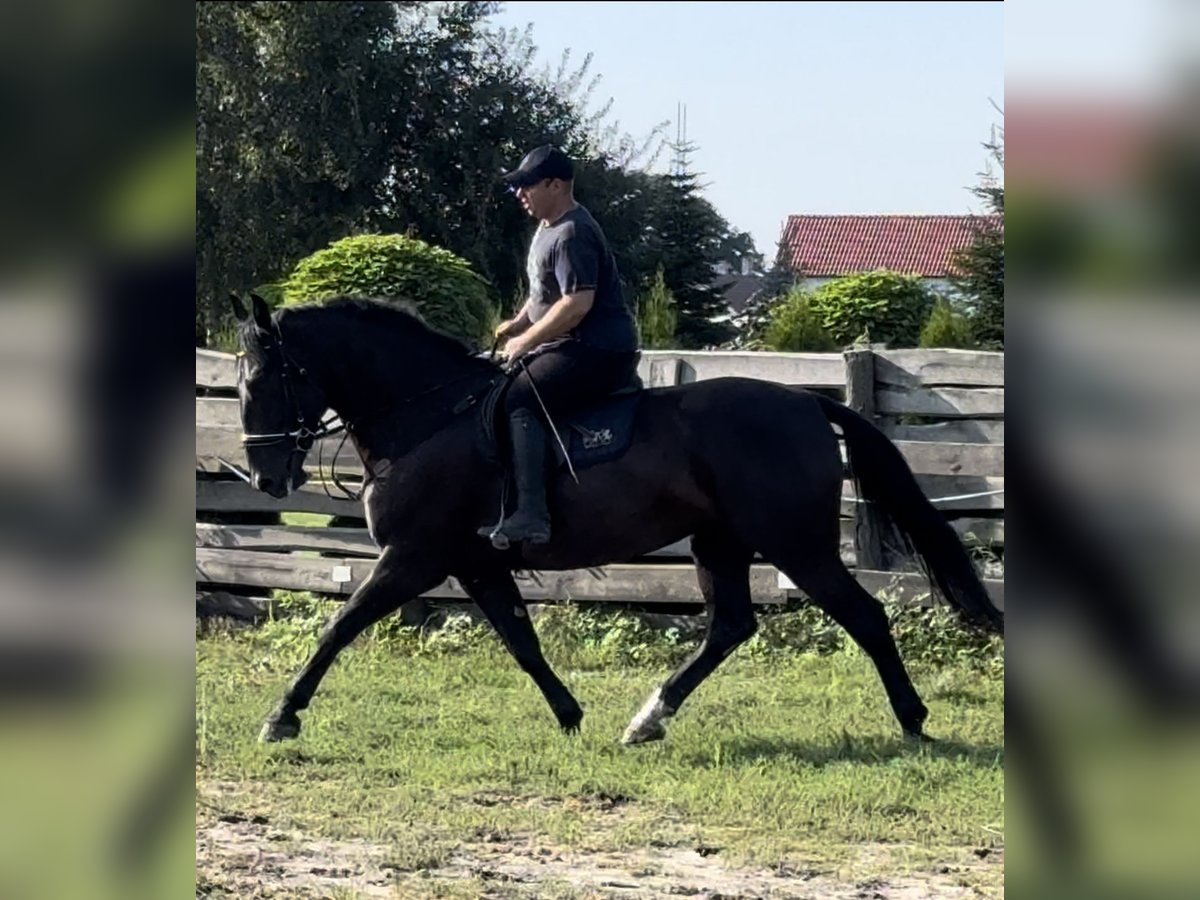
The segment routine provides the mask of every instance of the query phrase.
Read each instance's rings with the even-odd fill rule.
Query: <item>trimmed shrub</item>
[[[365,234],[343,238],[301,260],[280,286],[284,305],[319,300],[343,294],[412,302],[429,325],[446,333],[475,344],[484,344],[500,318],[489,293],[487,282],[471,269],[468,262],[449,251],[401,234]]]

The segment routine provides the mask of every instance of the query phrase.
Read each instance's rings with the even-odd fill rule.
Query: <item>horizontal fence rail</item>
[[[862,347],[843,354],[644,350],[638,372],[647,387],[665,387],[730,376],[752,378],[830,392],[871,420],[894,441],[915,474],[921,489],[969,546],[999,557],[1004,548],[1004,354],[961,350],[895,350]],[[379,552],[366,530],[361,502],[350,499],[327,481],[335,455],[337,476],[353,490],[363,471],[351,444],[334,435],[315,444],[305,463],[313,480],[278,502],[234,476],[224,462],[245,468],[234,355],[203,349],[196,351],[196,580],[198,592],[232,590],[268,593],[273,589],[304,590],[347,597],[371,571]],[[539,602],[567,600],[648,604],[702,604],[687,539],[632,559],[585,571],[523,573],[518,582],[526,599]],[[843,483],[841,554],[858,579],[872,593],[883,589],[927,603],[929,584],[922,575],[900,570],[869,505],[858,502],[851,479]],[[757,604],[774,604],[803,596],[779,571],[758,559],[752,569],[752,597]],[[424,596],[431,599],[467,600],[452,578]],[[334,524],[290,524],[287,513],[334,517]],[[1003,580],[989,577],[984,582],[997,603],[1003,605]]]

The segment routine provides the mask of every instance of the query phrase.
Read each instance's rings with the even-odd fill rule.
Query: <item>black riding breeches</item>
[[[631,381],[636,371],[640,355],[638,351],[615,352],[596,349],[576,340],[568,341],[534,353],[524,359],[528,367],[519,370],[506,394],[506,411],[510,416],[519,408],[542,414],[542,403],[552,417],[568,415],[604,398]],[[536,396],[530,382],[531,376],[537,390]]]

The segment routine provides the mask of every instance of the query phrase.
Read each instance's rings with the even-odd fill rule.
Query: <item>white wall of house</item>
[[[721,261],[712,266],[714,273],[719,276],[726,276],[734,274],[739,274],[745,276],[751,274],[754,270],[751,260],[744,258],[741,260],[740,271],[726,261]]]

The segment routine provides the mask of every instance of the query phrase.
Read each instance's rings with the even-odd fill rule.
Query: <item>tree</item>
[[[838,349],[837,343],[822,324],[820,316],[814,307],[812,294],[796,287],[770,308],[763,336],[763,344],[768,349],[787,352],[832,352]]]
[[[719,344],[733,336],[733,329],[728,323],[716,320],[727,313],[721,290],[714,284],[716,264],[720,261],[723,242],[729,238],[730,226],[701,194],[700,176],[690,169],[690,153],[695,149],[693,144],[671,144],[678,161],[671,173],[655,177],[648,220],[644,229],[647,262],[652,266],[651,272],[661,267],[677,303],[678,315],[677,337],[683,348],[699,348]]]
[[[716,254],[718,262],[726,264],[735,274],[745,271],[751,273],[762,273],[764,266],[764,257],[757,249],[750,233],[731,229],[719,238]]]
[[[758,350],[767,348],[765,333],[770,324],[773,310],[779,301],[780,297],[769,297],[760,292],[749,300],[740,312],[734,314],[729,321],[735,332],[733,338],[721,345],[720,349],[729,350]]]
[[[530,223],[506,191],[498,175],[531,146],[551,140],[582,156],[587,122],[556,89],[530,73],[532,50],[513,36],[483,27],[495,3],[373,3],[299,4],[217,2],[197,8],[197,329],[200,339],[229,318],[223,302],[228,291],[278,281],[300,259],[339,238],[362,232],[407,233],[462,256],[490,283],[497,296],[511,296],[524,272],[525,235]]]
[[[743,258],[758,266],[760,259],[748,234],[733,229],[701,194],[699,176],[689,171],[687,157],[693,147],[687,144],[679,155],[683,162],[669,175],[622,168],[606,153],[581,160],[576,177],[576,197],[594,213],[603,226],[624,280],[627,296],[635,297],[649,291],[661,269],[665,286],[674,298],[677,318],[676,341],[680,347],[699,348],[720,344],[734,334],[731,325],[717,319],[727,312],[721,292],[713,283],[717,264],[724,261],[737,266]]]
[[[924,348],[951,348],[972,349],[978,345],[970,318],[963,314],[947,297],[938,297],[927,321],[922,329],[917,346]]]
[[[971,189],[994,217],[974,217],[971,222],[972,243],[955,255],[954,265],[956,270],[950,281],[967,303],[973,329],[980,346],[990,349],[1004,349],[1004,184],[991,173],[990,166],[982,175],[980,184]],[[983,145],[1002,171],[1004,162],[1003,129],[994,130],[990,140]]]
[[[665,283],[663,270],[660,266],[648,291],[638,299],[637,319],[641,346],[647,349],[667,349],[674,346],[677,326],[677,312],[675,300]]]
[[[202,343],[229,321],[224,298],[230,292],[278,284],[299,260],[344,237],[367,233],[404,234],[460,256],[486,281],[493,299],[513,302],[525,295],[525,259],[534,224],[507,191],[499,175],[535,145],[556,142],[578,160],[577,195],[601,220],[618,260],[628,298],[648,288],[659,266],[678,305],[680,339],[688,347],[717,343],[729,328],[712,318],[725,312],[711,269],[722,258],[751,258],[752,244],[729,226],[701,196],[695,175],[652,175],[647,168],[662,150],[661,125],[642,141],[617,136],[616,126],[603,124],[608,107],[586,108],[597,80],[587,74],[591,59],[570,70],[568,52],[557,72],[535,72],[531,34],[486,27],[496,4],[479,2],[290,4],[213,2],[197,7],[197,339]]]
[[[659,260],[651,247],[653,210],[658,178],[643,171],[622,169],[605,154],[594,157],[581,159],[576,168],[576,198],[593,213],[602,226],[620,272],[624,294],[632,309],[634,300],[649,287]]]
[[[776,253],[774,262],[770,270],[765,274],[760,294],[768,301],[781,298],[803,282],[803,274],[792,263],[791,250],[781,237],[776,246]]]
[[[405,124],[392,99],[412,92],[417,76],[416,62],[397,38],[397,9],[415,4],[332,3],[327,4],[233,3],[197,4],[197,274],[199,330],[209,330],[228,318],[222,307],[229,289],[241,290],[279,278],[297,259],[366,223],[366,213],[375,203],[378,187],[394,164],[392,151]]]
[[[440,4],[435,35],[442,35],[433,44],[420,29],[411,28],[404,39],[421,45],[422,77],[415,94],[400,101],[411,111],[403,146],[404,157],[382,190],[381,206],[372,219],[373,230],[396,232],[409,230],[429,243],[448,249],[468,260],[501,297],[512,298],[523,280],[531,222],[507,191],[499,176],[535,145],[555,142],[574,155],[585,155],[588,121],[570,97],[586,73],[589,60],[578,70],[553,80],[532,71],[535,48],[527,37],[501,29],[488,29],[486,20],[495,4]]]

